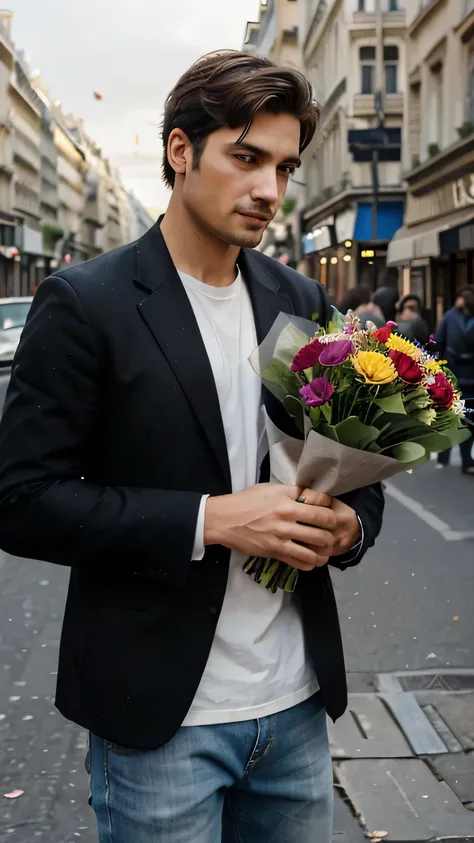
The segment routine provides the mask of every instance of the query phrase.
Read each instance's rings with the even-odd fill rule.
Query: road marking
[[[386,493],[436,531],[447,541],[458,541],[474,539],[474,531],[458,531],[454,530],[445,522],[417,501],[401,491],[394,485],[390,482],[385,481],[385,489]]]

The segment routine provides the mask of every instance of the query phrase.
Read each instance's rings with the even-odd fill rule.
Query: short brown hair
[[[164,149],[162,170],[164,182],[170,187],[174,187],[175,173],[167,158],[167,147],[169,136],[174,129],[179,128],[186,133],[193,146],[194,156],[194,167],[197,168],[208,136],[222,127],[235,128],[244,127],[242,138],[248,133],[255,115],[261,110],[273,113],[290,113],[299,119],[301,127],[300,151],[304,150],[311,140],[316,129],[320,113],[318,105],[312,98],[312,87],[298,70],[277,66],[266,58],[242,52],[228,50],[209,54],[201,58],[184,73],[166,100],[162,131]]]

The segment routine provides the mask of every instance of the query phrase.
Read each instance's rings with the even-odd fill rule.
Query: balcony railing
[[[37,172],[39,172],[41,167],[41,156],[39,148],[33,142],[17,129],[16,128],[14,138],[14,151],[15,157]]]

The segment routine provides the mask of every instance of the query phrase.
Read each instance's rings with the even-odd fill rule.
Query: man
[[[466,403],[466,409],[472,413],[474,409],[474,289],[471,285],[459,290],[454,306],[445,313],[439,325],[435,335],[439,357],[447,360],[449,367],[456,376],[462,396]],[[459,446],[461,457],[461,470],[463,474],[474,477],[474,460],[472,456],[473,436]],[[438,455],[437,467],[441,468],[449,465],[451,450],[445,450]]]
[[[426,345],[429,343],[430,333],[429,327],[426,321],[423,317],[423,308],[421,300],[416,294],[410,293],[401,298],[397,306],[398,312],[395,317],[397,322],[397,332],[408,339],[416,341],[422,345]]]
[[[226,52],[205,57],[185,73],[167,100],[163,128],[165,181],[174,189],[167,213],[140,241],[48,279],[38,290],[15,362],[0,437],[0,543],[9,552],[72,567],[62,635],[56,704],[62,713],[91,731],[91,790],[101,843],[263,843],[330,843],[332,774],[324,714],[337,718],[346,706],[346,685],[338,620],[327,562],[342,568],[358,561],[380,531],[383,501],[379,487],[362,490],[341,501],[308,490],[268,483],[268,463],[261,463],[261,384],[247,360],[281,311],[326,320],[328,308],[323,290],[314,282],[253,250],[279,207],[288,182],[315,130],[318,112],[303,76],[243,53]],[[273,556],[302,570],[297,596],[269,593],[244,574],[241,566],[250,555]],[[276,423],[294,432],[284,408],[266,392],[262,398]]]

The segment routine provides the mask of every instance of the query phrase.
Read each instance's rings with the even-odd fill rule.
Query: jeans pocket
[[[137,749],[124,747],[115,743],[106,741],[106,745],[107,751],[117,755],[126,756],[136,755],[144,751]]]

